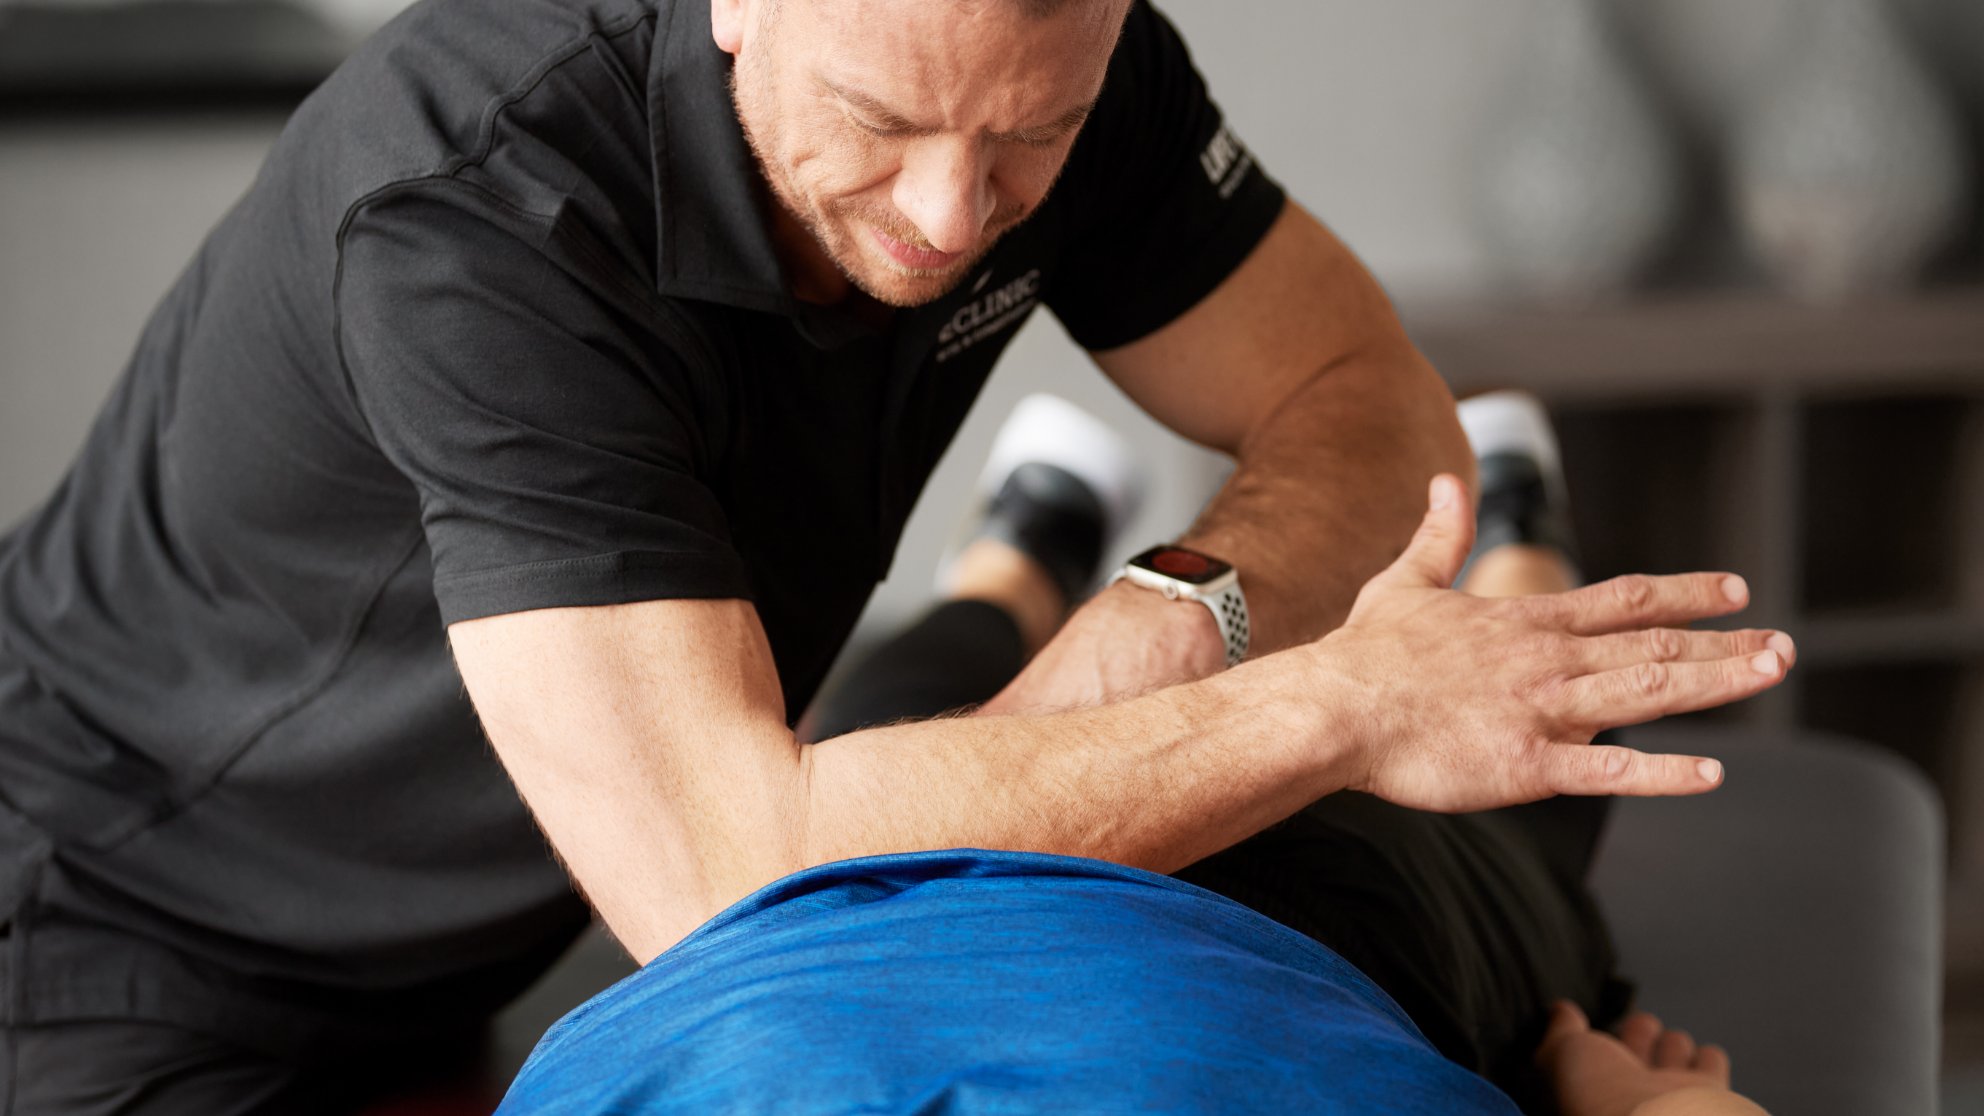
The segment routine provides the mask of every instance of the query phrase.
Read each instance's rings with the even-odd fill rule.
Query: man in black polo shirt
[[[531,978],[587,918],[530,814],[623,944],[644,961],[753,887],[804,866],[875,852],[970,845],[1081,854],[1168,872],[1230,844],[1341,784],[1433,809],[1476,808],[1563,792],[1684,793],[1712,786],[1686,761],[1581,746],[1596,726],[1647,714],[1649,690],[1614,680],[1540,704],[1521,682],[1572,652],[1531,629],[1591,618],[1596,597],[1472,620],[1393,609],[1348,642],[1320,641],[1411,533],[1433,474],[1469,468],[1450,398],[1355,260],[1264,175],[1218,115],[1171,27],[1132,0],[426,0],[373,39],[298,110],[261,173],[163,301],[70,476],[0,548],[0,896],[8,1104],[25,1113],[302,1111],[310,1067],[471,1026]],[[1003,346],[1043,304],[1127,394],[1185,436],[1238,454],[1240,470],[1185,542],[1240,569],[1256,662],[1229,673],[1218,612],[1121,582],[1078,611],[986,716],[878,729],[801,749],[789,731],[884,572],[912,504]],[[1635,582],[1616,623],[1651,625],[1723,605],[1714,578]],[[1662,708],[1725,700],[1762,683],[1707,661],[1663,673]]]

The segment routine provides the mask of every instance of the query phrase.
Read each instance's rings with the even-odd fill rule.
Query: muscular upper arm
[[[804,800],[799,748],[786,726],[779,682],[756,610],[745,600],[659,600],[598,607],[542,609],[456,623],[448,629],[461,674],[498,756],[570,871],[626,948],[644,962],[746,892],[801,866],[799,811]]]
[[[1103,371],[1143,409],[1176,432],[1202,444],[1236,454],[1247,434],[1313,378],[1362,354],[1407,356],[1416,377],[1437,379],[1412,350],[1383,291],[1358,260],[1327,228],[1291,199],[1252,253],[1221,283],[1182,316],[1139,340],[1092,355]]]

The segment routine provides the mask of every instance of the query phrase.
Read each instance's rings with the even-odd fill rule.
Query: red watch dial
[[[1202,576],[1212,568],[1212,560],[1188,550],[1172,549],[1159,552],[1152,558],[1152,564],[1159,571],[1181,579]]]
[[[1196,551],[1181,547],[1161,546],[1147,551],[1130,560],[1130,564],[1193,585],[1203,585],[1218,579],[1233,569],[1229,564]]]

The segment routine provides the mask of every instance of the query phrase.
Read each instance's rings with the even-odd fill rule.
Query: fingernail
[[[1778,632],[1769,637],[1766,642],[1768,647],[1774,651],[1787,663],[1794,661],[1796,650],[1794,641],[1786,633]]]
[[[1719,762],[1711,759],[1703,759],[1697,763],[1698,770],[1704,781],[1711,784],[1719,782],[1723,768]]]
[[[1765,651],[1754,656],[1751,661],[1753,668],[1757,673],[1767,676],[1775,676],[1779,671],[1781,661],[1775,651]]]
[[[1433,479],[1432,486],[1431,504],[1435,510],[1448,508],[1453,502],[1453,483],[1448,477],[1441,475]]]
[[[1733,604],[1743,604],[1747,599],[1748,593],[1745,581],[1739,576],[1731,575],[1723,578],[1722,587],[1725,597]]]

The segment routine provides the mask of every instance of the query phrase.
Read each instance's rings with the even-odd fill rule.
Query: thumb
[[[1420,588],[1449,588],[1461,569],[1473,544],[1475,527],[1472,507],[1459,480],[1452,475],[1443,473],[1434,477],[1429,487],[1429,507],[1417,531],[1404,551],[1381,576],[1391,585]]]
[[[1589,1030],[1589,1021],[1579,1007],[1567,1000],[1558,1000],[1553,1006],[1546,1032],[1536,1051],[1535,1060],[1540,1067],[1547,1067],[1555,1058],[1565,1040]]]

